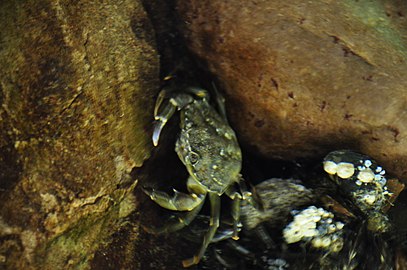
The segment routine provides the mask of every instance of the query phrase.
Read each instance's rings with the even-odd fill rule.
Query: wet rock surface
[[[229,117],[243,144],[253,152],[261,153],[264,157],[290,160],[301,158],[320,158],[329,151],[340,148],[350,148],[369,155],[377,160],[391,172],[402,179],[407,177],[407,120],[405,95],[407,90],[407,41],[407,4],[402,1],[318,1],[312,2],[292,1],[216,1],[177,1],[177,7],[181,17],[179,25],[189,47],[202,60],[217,79],[221,89],[226,93]]]
[[[143,232],[137,225],[139,199],[133,192],[137,183],[135,173],[149,157],[152,147],[151,139],[149,134],[155,93],[158,89],[159,79],[159,64],[153,31],[148,17],[139,1],[103,2],[29,1],[1,1],[0,8],[0,237],[0,269],[91,269],[112,269],[107,262],[129,269],[134,265],[132,261],[137,250],[133,248],[144,236]],[[139,264],[152,263],[163,258],[140,252]],[[121,235],[129,235],[129,245],[115,241]],[[147,243],[158,241],[153,236]],[[109,251],[100,255],[97,250]],[[165,249],[163,244],[156,249]]]

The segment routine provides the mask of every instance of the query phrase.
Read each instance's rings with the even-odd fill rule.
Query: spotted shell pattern
[[[374,217],[376,223],[386,223],[387,219],[381,211],[387,203],[389,198],[392,194],[388,191],[387,184],[386,172],[376,161],[365,155],[347,150],[338,150],[330,153],[324,158],[323,165],[324,171],[340,186],[341,190],[349,196],[357,207],[369,217]],[[383,228],[387,226],[378,225],[378,227]]]

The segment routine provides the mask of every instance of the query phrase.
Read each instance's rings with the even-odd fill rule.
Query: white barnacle
[[[321,248],[322,246],[322,239],[320,238],[314,238],[311,243],[312,243],[312,246],[316,248]]]
[[[292,226],[291,227],[290,225],[283,229],[283,236],[287,244],[295,243],[301,241],[303,237],[302,233],[298,230],[299,228]]]
[[[337,229],[340,230],[342,230],[344,226],[344,223],[340,222],[336,222],[335,224]]]
[[[328,237],[323,237],[322,240],[322,247],[326,248],[330,246],[329,245],[331,244],[331,239]]]
[[[333,220],[332,218],[328,218],[326,221],[326,223],[330,224],[334,221]]]
[[[329,218],[330,216],[329,212],[325,211],[322,213],[321,212],[321,216],[324,218]]]
[[[368,169],[372,164],[371,160],[366,160],[365,159],[364,164]]]
[[[363,199],[367,204],[372,205],[373,205],[376,200],[376,197],[375,196],[370,194],[367,194],[363,196]]]
[[[358,173],[357,178],[359,180],[364,183],[368,183],[372,182],[375,178],[375,174],[374,173],[370,168],[366,168]]]
[[[328,233],[332,233],[336,231],[337,229],[335,224],[330,224],[328,227]]]
[[[317,211],[318,214],[322,216],[326,213],[329,213],[322,208],[318,208]]]
[[[339,239],[336,241],[333,242],[335,243],[332,243],[330,247],[331,247],[331,251],[335,253],[341,251],[343,247],[344,241],[343,243],[343,239]]]
[[[326,172],[331,175],[335,175],[336,174],[338,165],[335,162],[331,161],[327,161],[323,162],[323,167]]]
[[[337,170],[337,174],[340,178],[345,179],[352,177],[354,175],[355,169],[354,165],[351,163],[343,162],[341,162],[336,165],[338,165]]]
[[[382,167],[378,166],[375,171],[378,173],[382,171]]]

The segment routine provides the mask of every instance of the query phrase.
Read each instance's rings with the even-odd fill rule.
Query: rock
[[[1,1],[0,9],[0,199],[0,269],[88,269],[96,251],[110,242],[113,234],[121,229],[132,213],[137,212],[138,199],[133,192],[137,183],[131,173],[139,168],[150,155],[152,148],[150,129],[154,99],[159,83],[159,64],[152,27],[140,1],[101,2],[29,1]],[[133,223],[130,239],[136,241],[142,230]],[[115,266],[129,269],[128,260],[123,259]]]
[[[406,109],[407,77],[407,4],[400,0],[391,2],[375,1],[280,1],[239,1],[201,0],[197,1],[177,1],[177,7],[181,17],[180,28],[191,50],[204,61],[217,79],[221,89],[226,93],[228,112],[233,126],[237,132],[243,145],[265,157],[286,159],[311,158],[321,159],[323,155],[334,149],[350,148],[368,155],[375,159],[395,176],[407,179],[407,113]]]

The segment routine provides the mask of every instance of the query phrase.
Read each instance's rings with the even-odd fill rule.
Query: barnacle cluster
[[[369,157],[361,154],[346,150],[340,150],[329,153],[325,158],[323,164],[323,168],[340,187],[343,193],[347,195],[360,210],[368,216],[370,226],[374,231],[382,232],[388,230],[388,218],[382,213],[383,207],[387,204],[392,193],[388,191],[386,174],[385,170]]]
[[[241,206],[242,228],[239,241],[233,241],[224,237],[222,241],[216,243],[217,247],[225,253],[217,253],[216,262],[222,266],[216,269],[327,269],[393,269],[394,250],[386,238],[390,223],[386,210],[390,204],[391,191],[398,195],[393,179],[387,179],[385,170],[369,157],[347,150],[330,152],[324,159],[323,167],[335,184],[325,176],[317,177],[315,182],[311,179],[300,180],[271,178],[254,186],[252,190],[260,207],[243,200]],[[209,267],[201,269],[212,269],[213,260]],[[209,262],[206,258],[205,263]]]
[[[334,220],[334,214],[322,208],[318,208],[315,206],[309,206],[309,207],[300,211],[294,209],[291,213],[295,219],[284,228],[283,233],[284,240],[289,244],[300,242],[300,241],[310,243],[312,247],[325,250],[331,252],[337,252],[341,250],[343,246],[343,233],[344,223]]]

